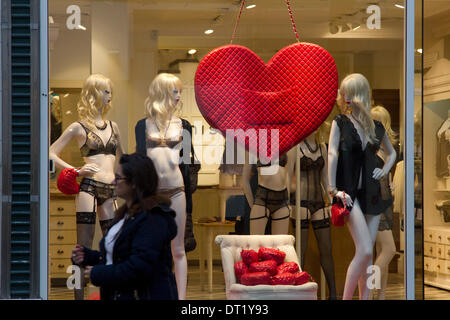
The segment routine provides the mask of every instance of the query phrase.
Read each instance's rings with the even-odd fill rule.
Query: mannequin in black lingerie
[[[101,74],[93,74],[85,81],[77,107],[80,121],[72,123],[50,147],[49,158],[54,160],[57,167],[62,168],[73,168],[73,166],[67,163],[58,156],[71,140],[75,140],[78,144],[82,156],[85,162],[84,166],[78,170],[79,176],[83,178],[80,184],[80,191],[76,197],[77,244],[91,248],[95,230],[96,215],[98,215],[101,228],[104,236],[112,223],[115,209],[117,208],[114,187],[111,183],[114,179],[114,170],[116,155],[122,156],[119,128],[115,122],[105,120],[104,117],[111,106],[112,92],[112,82]],[[82,289],[75,290],[75,299],[80,300],[84,299],[84,282],[81,282]]]
[[[250,153],[246,151],[246,161],[243,168],[242,185],[243,190],[251,210],[250,215],[250,234],[264,234],[268,223],[270,223],[271,234],[287,234],[289,227],[288,181],[287,168],[288,157],[286,153],[280,157],[273,163],[262,164],[258,159],[257,164],[258,186],[254,197],[250,185],[252,166],[250,159]]]
[[[359,297],[362,301],[368,299],[370,291],[366,281],[370,275],[367,271],[372,262],[373,247],[378,229],[380,215],[387,207],[387,202],[383,200],[380,194],[379,180],[387,175],[395,162],[396,154],[389,140],[381,123],[373,120],[370,114],[371,102],[371,89],[367,80],[362,74],[351,74],[342,81],[337,99],[338,106],[352,110],[347,114],[340,114],[333,119],[329,142],[328,157],[329,194],[337,201],[344,201],[351,209],[346,223],[355,244],[355,255],[348,268],[343,296],[344,301],[352,299],[356,286],[359,286]],[[386,152],[386,161],[382,168],[376,167],[376,154],[381,146]]]
[[[329,290],[329,299],[336,299],[336,289],[330,229],[330,219],[328,206],[331,202],[326,191],[328,185],[327,166],[327,152],[325,144],[320,144],[317,139],[317,131],[315,131],[299,144],[290,151],[290,160],[288,166],[289,176],[293,178],[290,190],[291,218],[295,229],[296,177],[295,170],[297,170],[295,160],[297,147],[300,152],[300,165],[301,169],[300,178],[301,186],[300,184],[301,244],[301,268],[304,269],[306,252],[308,245],[308,235],[310,220],[316,238],[320,254],[320,262],[326,278]]]

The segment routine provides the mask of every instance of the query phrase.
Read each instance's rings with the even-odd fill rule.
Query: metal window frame
[[[40,42],[40,59],[39,63],[40,67],[40,111],[40,119],[38,136],[40,137],[40,159],[39,200],[39,222],[40,226],[39,239],[39,263],[39,294],[41,299],[48,299],[48,289],[49,278],[48,267],[49,255],[48,243],[49,185],[48,177],[49,167],[49,158],[48,154],[49,146],[49,101],[48,97],[49,87],[49,79],[48,40],[48,0],[40,0],[39,14],[40,16],[40,28],[39,32]]]
[[[414,203],[414,73],[415,29],[415,0],[407,0],[405,4],[404,51],[404,65],[405,75],[404,82],[405,88],[404,92],[405,110],[404,114],[405,132],[404,156],[405,162],[405,191],[404,195],[405,229],[405,251],[404,278],[405,300],[415,300],[415,226]]]

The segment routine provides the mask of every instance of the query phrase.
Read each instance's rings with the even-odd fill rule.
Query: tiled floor
[[[187,300],[225,300],[225,285],[222,271],[220,266],[215,265],[213,271],[213,293],[208,293],[205,286],[205,291],[201,290],[200,285],[199,268],[195,266],[189,266],[189,270],[187,292]],[[400,300],[404,299],[403,275],[395,274],[391,274],[389,277],[389,282],[386,294],[386,300]],[[450,300],[450,292],[429,286],[425,286],[425,298],[428,300]],[[73,292],[67,288],[57,287],[53,287],[50,292],[49,299],[54,300],[73,300]],[[86,299],[89,293],[86,289]],[[206,274],[205,276],[205,283],[206,281]]]

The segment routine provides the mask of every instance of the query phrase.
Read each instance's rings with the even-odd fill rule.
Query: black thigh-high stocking
[[[96,213],[94,212],[76,212],[77,224],[77,243],[88,248],[92,248],[92,245],[95,231]],[[84,268],[81,268],[81,279],[80,283],[81,285],[80,289],[74,289],[75,300],[84,300],[84,289],[86,282],[84,275]]]
[[[336,291],[335,280],[334,263],[332,253],[331,239],[330,228],[330,218],[319,220],[312,220],[312,224],[315,235],[318,245],[320,256],[320,262],[325,275],[326,280],[329,288],[330,299],[336,299]]]

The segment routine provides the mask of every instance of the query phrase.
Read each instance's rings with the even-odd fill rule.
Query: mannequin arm
[[[49,151],[49,158],[54,160],[56,166],[63,169],[68,168],[73,168],[73,166],[67,163],[60,158],[59,155],[61,152],[70,141],[80,135],[81,126],[76,121],[70,125],[54,143],[50,146]]]
[[[324,197],[328,202],[328,204],[331,204],[331,199],[328,192],[328,185],[329,187],[328,178],[328,158],[326,155],[324,158],[324,167],[321,171],[321,182],[323,187],[326,194]],[[322,154],[325,155],[327,154],[326,146],[323,144],[319,145],[322,149]]]
[[[378,180],[387,175],[388,175],[391,169],[395,162],[396,158],[396,152],[387,136],[387,134],[385,133],[382,140],[382,144],[383,150],[385,150],[386,157],[385,164],[382,169],[378,168],[374,169],[373,174],[373,178]]]
[[[253,195],[250,184],[251,176],[251,164],[249,164],[247,160],[243,167],[242,180],[242,188],[249,205],[251,209],[253,205]]]
[[[119,145],[118,143],[118,148],[116,154],[116,155],[120,160],[120,158],[123,154],[123,151],[121,143],[121,137],[118,125],[114,122],[112,122],[113,127],[118,139]]]
[[[291,189],[291,180],[293,176],[295,167],[296,159],[296,151],[298,147],[298,145],[296,145],[288,151],[287,155],[288,159],[287,165],[286,176],[286,182],[288,194],[288,200],[289,200]]]
[[[336,176],[338,156],[338,152],[340,137],[340,130],[335,120],[333,120],[331,128],[329,141],[328,152],[328,186],[326,186],[327,190],[328,191],[336,189]]]

